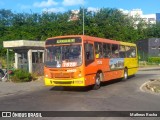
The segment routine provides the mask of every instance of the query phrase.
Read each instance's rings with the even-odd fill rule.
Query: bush
[[[33,81],[37,80],[39,75],[36,73],[32,73],[32,79]]]
[[[30,82],[32,79],[32,75],[28,72],[24,70],[19,69],[14,71],[13,70],[13,75],[11,76],[11,80],[14,82]]]
[[[156,63],[160,64],[160,57],[149,57],[148,60],[148,62],[152,63]]]

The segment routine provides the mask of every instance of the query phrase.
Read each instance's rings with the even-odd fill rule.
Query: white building
[[[79,15],[78,15],[80,11],[78,10],[72,10],[71,13],[71,17],[70,15],[69,21],[75,21],[79,19]]]
[[[142,10],[140,9],[134,9],[130,11],[129,12],[128,14],[133,17],[142,16],[143,14]]]
[[[140,9],[134,9],[130,11],[129,11],[128,15],[133,17],[134,18],[138,17],[143,19],[147,24],[156,24],[156,14],[148,14],[144,15],[142,10]],[[138,21],[134,22],[137,24],[140,22]]]
[[[156,14],[148,14],[144,15],[142,10],[140,9],[134,9],[130,11],[129,14],[129,15],[133,17],[137,17],[141,18],[148,24],[156,24]]]
[[[156,24],[156,14],[148,14],[146,15],[142,15],[141,17],[146,23],[151,24]]]

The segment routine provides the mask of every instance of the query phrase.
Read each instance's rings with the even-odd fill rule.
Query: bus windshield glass
[[[80,66],[82,63],[82,48],[81,44],[72,44],[68,45],[60,45],[56,46],[56,45],[46,47],[45,52],[45,65],[48,67],[52,67],[56,68],[63,67],[73,67]]]

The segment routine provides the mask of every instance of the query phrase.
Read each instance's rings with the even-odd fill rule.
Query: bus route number
[[[97,61],[97,64],[102,64],[102,61]]]
[[[65,62],[61,64],[63,65],[61,66],[66,67],[73,67],[77,66],[77,62]]]

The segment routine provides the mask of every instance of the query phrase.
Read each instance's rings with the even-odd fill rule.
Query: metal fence
[[[32,69],[33,73],[35,73],[37,75],[43,75],[44,74],[43,70],[44,72],[44,67],[43,69],[44,65],[43,63],[33,63],[32,65]]]

